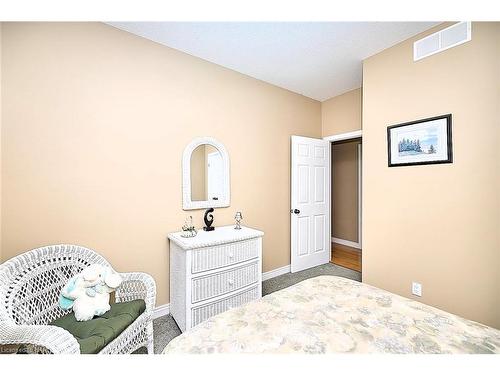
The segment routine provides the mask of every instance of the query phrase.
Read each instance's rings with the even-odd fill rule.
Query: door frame
[[[335,239],[337,243],[360,249],[362,245],[362,148],[358,147],[358,157],[359,161],[358,168],[358,242],[356,243],[350,241]],[[342,133],[325,137],[322,139],[329,141],[331,146],[335,142],[360,138],[362,139],[362,130],[355,131]],[[333,220],[332,204],[334,204],[332,196],[333,188],[333,184],[330,182],[330,198],[329,217],[330,233]],[[331,158],[330,169],[331,179],[333,179],[333,169],[334,165],[333,154]],[[333,233],[331,233],[331,244],[334,240]],[[332,260],[332,253],[330,250],[330,260]],[[330,146],[330,154],[332,152]]]

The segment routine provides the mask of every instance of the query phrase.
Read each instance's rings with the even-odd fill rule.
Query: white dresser
[[[216,227],[215,231],[207,232],[200,230],[197,236],[192,238],[183,238],[180,231],[168,235],[170,242],[170,311],[182,332],[189,329],[209,318],[232,308],[261,297],[262,293],[262,242],[263,232],[246,227],[236,231],[233,226]]]

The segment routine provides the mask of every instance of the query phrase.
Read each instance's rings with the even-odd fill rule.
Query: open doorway
[[[291,190],[290,194],[291,234],[291,273],[331,262],[340,266],[361,272],[361,169],[361,130],[338,135],[325,137],[321,139],[299,136],[291,136]],[[351,145],[351,140],[358,155],[349,155],[343,160],[341,155],[334,152],[338,146]],[[355,174],[354,178],[342,176],[343,168],[347,163],[355,166],[349,172]],[[349,199],[344,193],[344,185],[352,195]],[[347,235],[346,223],[354,224]],[[350,185],[339,184],[351,180]],[[349,213],[342,208],[350,207]],[[358,211],[353,213],[352,208]]]
[[[349,137],[337,140],[331,139],[331,202],[331,263],[360,272],[362,268],[361,212],[361,197],[362,175],[361,171],[362,147],[362,137],[356,133]]]

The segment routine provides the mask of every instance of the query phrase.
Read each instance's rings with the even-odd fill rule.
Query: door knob
[[[292,209],[291,208],[290,213],[299,214],[300,214],[300,210],[296,209]]]

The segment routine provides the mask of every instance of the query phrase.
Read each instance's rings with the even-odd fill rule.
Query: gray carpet
[[[285,288],[307,279],[322,275],[340,276],[358,281],[361,281],[361,273],[329,263],[302,271],[294,273],[289,273],[264,281],[262,286],[263,288],[263,296]]]
[[[361,281],[361,273],[328,263],[326,264],[295,273],[289,273],[267,280],[263,282],[263,296],[310,278],[322,275],[328,275],[339,276],[359,281]],[[154,320],[153,324],[154,328],[154,350],[156,354],[161,353],[165,347],[170,341],[181,333],[174,320],[171,315],[167,315]],[[147,353],[146,348],[141,348],[134,353],[137,354],[143,354]]]

